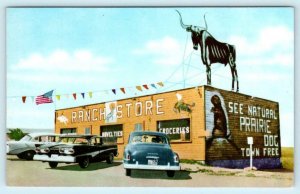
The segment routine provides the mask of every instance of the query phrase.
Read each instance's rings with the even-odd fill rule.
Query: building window
[[[136,123],[135,126],[134,131],[143,131],[143,124],[141,123]]]
[[[190,119],[176,119],[178,120],[173,120],[157,121],[157,131],[162,132],[167,134],[170,139],[171,142],[175,142],[190,141]]]
[[[76,128],[61,128],[60,131],[61,134],[76,134]]]
[[[90,127],[86,127],[85,129],[85,133],[86,135],[90,135],[91,133],[91,128]]]
[[[104,137],[103,138],[103,143],[110,144],[116,144],[118,139],[123,137],[123,125],[121,124],[117,125],[113,125],[101,126],[100,129],[100,136]]]

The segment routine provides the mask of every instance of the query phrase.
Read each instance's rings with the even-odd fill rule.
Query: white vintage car
[[[18,141],[8,141],[6,145],[6,153],[9,155],[17,155],[17,157],[21,159],[32,160],[35,153],[35,149],[41,145],[46,144],[54,144],[59,139],[59,135],[58,134],[50,133],[30,133],[26,135],[23,138]]]

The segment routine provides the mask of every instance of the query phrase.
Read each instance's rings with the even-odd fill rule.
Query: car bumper
[[[76,160],[76,158],[72,156],[64,156],[50,155],[52,156],[44,155],[39,155],[35,154],[33,160],[34,160],[46,162],[53,162],[70,163],[74,163]]]
[[[6,154],[9,155],[17,155],[27,151],[30,151],[30,149],[19,148],[15,149],[12,148],[8,146],[6,148]],[[34,151],[33,149],[32,151]]]
[[[131,164],[123,163],[124,168],[127,169],[136,169],[153,170],[170,170],[179,171],[180,169],[180,165],[176,166],[166,165],[150,165],[138,164],[138,162],[134,164]]]

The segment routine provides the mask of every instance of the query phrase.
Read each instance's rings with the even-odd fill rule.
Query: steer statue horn
[[[189,25],[184,24],[180,13],[177,9],[176,11],[179,15],[180,19],[180,26],[188,32],[191,32],[191,36],[193,44],[193,48],[197,51],[200,44],[201,52],[201,58],[203,63],[206,67],[207,80],[207,84],[211,86],[211,64],[216,63],[221,63],[225,65],[229,64],[231,70],[232,78],[232,92],[235,88],[235,81],[236,83],[236,91],[239,92],[239,87],[238,76],[236,66],[236,53],[235,46],[227,43],[220,42],[213,37],[207,30],[207,25],[206,20],[204,14],[205,28],[197,26]]]

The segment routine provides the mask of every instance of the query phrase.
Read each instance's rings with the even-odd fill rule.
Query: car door
[[[102,153],[101,152],[101,146],[102,148],[101,142],[99,137],[95,137],[91,139],[91,150],[95,153],[94,160],[97,161],[102,161],[104,158]]]

